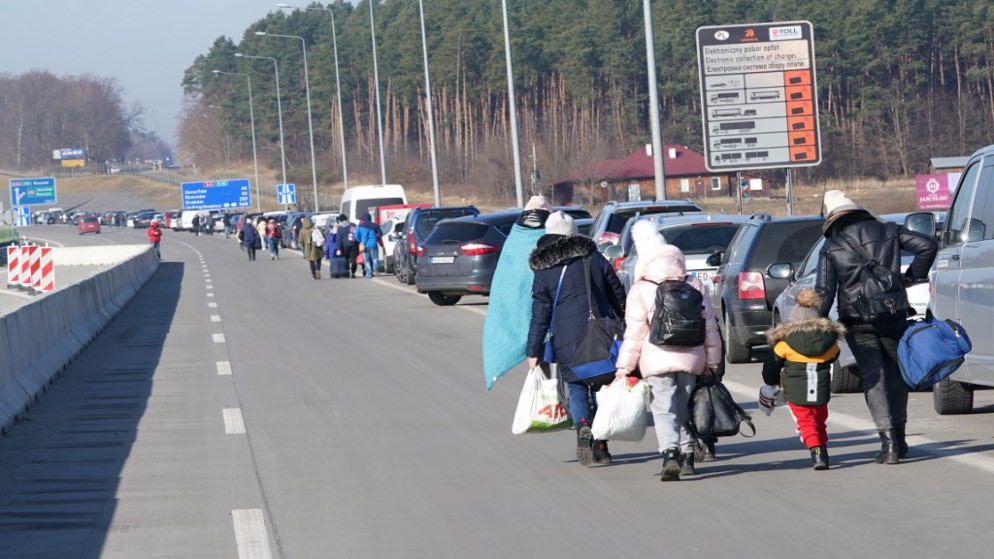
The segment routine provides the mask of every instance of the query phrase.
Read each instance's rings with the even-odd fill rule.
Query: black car
[[[311,212],[300,212],[290,211],[284,215],[276,218],[278,224],[281,229],[281,238],[280,243],[283,248],[288,248],[299,251],[300,247],[298,235],[302,225],[302,219],[311,215]]]
[[[720,266],[712,277],[713,287],[710,293],[713,308],[722,328],[727,363],[742,363],[751,361],[751,347],[768,344],[765,335],[772,322],[772,314],[776,298],[788,285],[788,280],[769,277],[766,271],[771,264],[789,262],[796,268],[821,236],[824,216],[795,216],[772,218],[766,214],[758,214],[743,223],[725,251],[712,255],[707,263]]]
[[[415,283],[415,275],[418,269],[418,260],[422,251],[422,246],[426,239],[440,221],[465,216],[478,215],[480,210],[471,206],[463,207],[441,207],[415,208],[407,215],[401,237],[397,241],[394,247],[394,272],[399,282],[410,285]]]
[[[421,247],[423,254],[418,260],[416,278],[417,292],[426,293],[432,302],[441,306],[453,305],[465,295],[489,295],[490,287],[503,244],[521,212],[515,210],[501,213],[474,215],[447,220],[438,224],[427,238]]]
[[[153,210],[143,210],[138,212],[133,219],[133,228],[148,228],[151,224],[151,222],[156,212]]]

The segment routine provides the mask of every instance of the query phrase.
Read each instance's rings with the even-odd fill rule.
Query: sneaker
[[[592,432],[588,422],[585,418],[581,418],[577,431],[577,447],[576,451],[577,461],[584,466],[590,466],[593,461],[592,445],[593,439]]]
[[[693,452],[689,453],[685,453],[681,455],[681,459],[682,463],[680,471],[680,475],[683,476],[696,475],[695,462],[695,457]]]
[[[664,458],[663,467],[660,480],[664,482],[673,481],[679,481],[681,469],[680,460],[680,454],[678,448],[672,448],[666,450],[663,454]]]
[[[693,456],[697,462],[704,462],[716,460],[715,449],[715,443],[712,441],[708,441],[701,444],[695,444]]]
[[[814,470],[825,470],[829,469],[827,447],[823,446],[813,447],[810,450],[813,467]]]
[[[606,440],[594,440],[592,444],[592,459],[595,464],[608,465],[612,463],[612,458],[609,452]]]

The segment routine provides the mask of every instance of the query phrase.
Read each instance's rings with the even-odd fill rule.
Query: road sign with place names
[[[706,167],[714,172],[776,167],[813,166],[821,163],[820,137],[816,87],[815,60],[812,24],[806,21],[701,27],[697,31],[698,60],[703,112],[703,129]]]
[[[234,179],[198,182],[181,183],[182,197],[182,208],[193,210],[203,209],[207,210],[218,209],[245,208],[252,207],[251,192],[249,179]]]
[[[45,204],[53,204],[57,202],[55,177],[43,177],[41,178],[31,178],[11,179],[10,183],[12,206],[23,206]]]
[[[296,204],[295,191],[295,184],[291,183],[287,184],[277,184],[277,197],[278,203],[283,205]]]

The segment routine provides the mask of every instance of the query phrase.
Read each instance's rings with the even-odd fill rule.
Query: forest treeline
[[[810,180],[905,176],[927,171],[930,157],[968,154],[994,138],[994,3],[984,0],[666,0],[652,3],[663,139],[702,152],[701,113],[695,33],[699,26],[804,20],[814,24],[823,163],[802,172]],[[249,75],[260,156],[279,168],[279,140],[274,64],[269,60],[234,57],[235,53],[277,59],[286,151],[292,181],[310,182],[310,157],[301,41],[297,39],[255,35],[257,31],[305,38],[320,184],[341,180],[331,11],[334,15],[349,173],[379,178],[369,2],[338,2],[309,5],[317,9],[273,12],[251,24],[239,41],[221,36],[187,68],[182,84],[188,100],[180,131],[181,147],[206,165],[252,157],[247,82],[240,76],[214,75],[213,70]],[[567,175],[592,159],[625,156],[650,139],[643,0],[507,0],[524,175],[532,171],[528,158],[533,146],[545,181]],[[514,197],[501,5],[499,0],[423,0],[442,183],[483,188],[487,194]],[[431,184],[418,1],[387,0],[373,3],[388,182]]]

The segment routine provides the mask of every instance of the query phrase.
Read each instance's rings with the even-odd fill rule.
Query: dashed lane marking
[[[269,547],[263,514],[261,509],[238,509],[231,511],[239,559],[271,559],[272,557]]]
[[[225,337],[223,333],[214,333],[213,336],[212,334],[214,343],[225,343]]]
[[[211,315],[210,318],[211,322],[221,322],[221,316],[219,315]]]
[[[223,418],[226,434],[245,434],[246,432],[244,421],[240,408],[223,408]]]
[[[218,306],[216,302],[209,302],[208,304],[208,308],[217,308]]]
[[[231,365],[229,361],[216,361],[217,375],[232,375]]]

